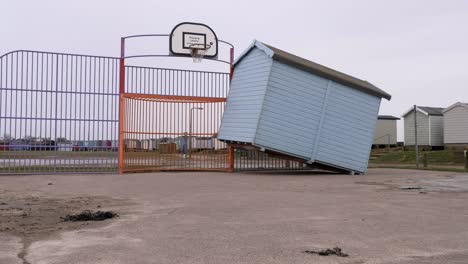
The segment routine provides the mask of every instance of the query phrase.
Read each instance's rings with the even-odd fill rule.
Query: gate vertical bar
[[[228,150],[228,170],[229,172],[233,172],[234,170],[234,161],[235,157],[234,156],[234,148],[229,143]],[[233,66],[234,54],[234,49],[232,46],[230,49],[230,67],[229,84],[231,80],[232,80],[234,68]],[[227,93],[226,95],[223,96],[227,96]]]
[[[118,160],[119,174],[123,174],[124,158],[123,160],[124,154],[124,137],[123,133],[124,125],[124,110],[125,112],[124,104],[125,82],[125,38],[121,38],[121,49],[120,66],[120,70],[119,75],[120,73],[119,94],[119,141],[118,150],[119,156]]]
[[[56,59],[56,65],[55,84],[55,116],[54,127],[55,133],[54,131],[55,136],[54,155],[54,174],[58,173],[57,172],[57,136],[58,132],[57,128],[58,126],[58,97],[59,91],[58,87],[59,79],[59,57],[57,54]],[[53,64],[53,59],[52,62]]]

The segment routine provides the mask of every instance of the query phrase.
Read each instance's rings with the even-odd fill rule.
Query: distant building
[[[60,142],[56,143],[57,152],[58,151],[67,151],[65,152],[73,151],[73,144],[70,142]]]
[[[9,149],[9,144],[10,142],[6,140],[0,140],[0,151],[8,151]]]
[[[444,143],[446,147],[457,148],[457,147],[464,148],[468,148],[468,103],[458,102],[454,104],[443,110],[444,118]]]
[[[25,140],[23,139],[18,139],[10,141],[9,146],[9,150],[12,151],[22,151],[29,150],[28,148],[29,146]]]
[[[192,151],[207,150],[211,150],[215,149],[215,143],[216,139],[212,137],[194,137],[196,136],[188,137],[181,136],[176,138],[175,137],[175,142],[177,145],[177,150],[182,150],[182,146],[186,140],[187,147],[190,147]]]
[[[141,149],[141,141],[136,139],[125,139],[124,141],[125,151],[140,151]]]
[[[397,145],[397,122],[400,118],[388,115],[379,115],[377,121],[376,128],[374,136],[374,141],[373,143],[374,147],[381,146],[393,146]]]
[[[443,108],[437,107],[417,106],[417,135],[418,145],[424,147],[443,147],[444,143],[443,120]],[[402,116],[404,119],[404,146],[415,146],[414,115],[414,109],[410,108],[409,110],[405,112]]]
[[[152,151],[156,149],[156,143],[157,139],[143,139],[145,140],[141,140],[141,146],[142,150],[147,151]]]
[[[212,137],[195,137],[193,138],[192,139],[192,149],[201,150],[212,150],[215,148],[214,143],[215,139]]]

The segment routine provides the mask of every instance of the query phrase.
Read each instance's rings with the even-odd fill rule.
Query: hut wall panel
[[[468,108],[461,106],[457,106],[444,113],[444,140],[445,144],[468,144]]]
[[[311,74],[302,70],[294,68],[280,62],[274,61],[267,90],[263,104],[262,111],[259,121],[257,133],[255,139],[255,144],[284,153],[307,159],[310,159],[312,152],[312,146],[318,131],[318,127],[320,120],[320,114],[323,108],[328,80]]]
[[[219,138],[225,140],[231,140],[252,143],[255,136],[255,133],[268,80],[273,60],[262,51],[255,48],[237,65],[231,83],[231,87],[228,98],[226,108],[218,135]]]
[[[397,127],[396,120],[378,119],[377,121],[376,130],[375,132],[373,144],[380,145],[385,145],[389,144],[392,145],[396,145],[397,141]]]
[[[442,116],[429,116],[431,129],[430,130],[430,145],[433,146],[443,146],[444,144],[444,140],[443,121],[444,117]]]
[[[317,148],[316,161],[332,164],[361,172],[366,172],[375,129],[381,98],[356,90],[346,86],[333,82],[331,86],[323,124]]]
[[[429,146],[429,117],[418,111],[417,114],[417,121],[418,145],[423,146]],[[411,112],[404,117],[404,142],[405,146],[415,146],[414,129],[414,112]]]

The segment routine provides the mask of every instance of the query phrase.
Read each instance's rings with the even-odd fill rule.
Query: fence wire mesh
[[[268,153],[253,149],[234,148],[234,169],[237,171],[274,171],[283,170],[287,171],[294,170],[312,170],[305,163],[298,160],[294,160],[287,156],[270,153]]]

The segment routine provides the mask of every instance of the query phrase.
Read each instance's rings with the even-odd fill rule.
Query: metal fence
[[[125,55],[125,41],[129,39],[136,40],[143,38],[169,39],[169,34],[147,34],[122,37],[120,58],[33,51],[16,51],[0,56],[0,174],[69,173],[125,172],[149,170],[232,170],[232,149],[216,139],[229,87],[234,53],[234,46],[226,41],[218,40],[229,50],[229,60],[214,58],[208,59],[229,66],[229,72],[215,72],[156,68],[127,65],[125,60],[136,58],[159,58],[173,56],[165,53]]]
[[[301,161],[286,159],[282,156],[255,150],[235,149],[218,140],[217,136],[230,84],[230,73],[156,68],[132,66],[125,66],[120,58],[28,51],[17,51],[0,56],[0,174],[71,173],[81,173],[118,172],[119,165],[122,172],[170,170],[219,170],[226,171],[239,170],[287,170],[308,169]]]
[[[9,174],[112,172],[117,172],[119,90],[118,89],[119,73],[119,58],[30,51],[16,51],[0,56],[0,174]]]
[[[156,170],[225,170],[227,166],[227,145],[216,139],[229,87],[229,73],[154,68],[133,66],[124,66],[125,93],[120,93],[119,86],[121,67],[120,58],[28,51],[17,51],[0,56],[0,174],[9,174],[118,172],[119,144],[123,147],[124,158],[120,161],[125,171]],[[119,120],[125,130],[119,131]],[[119,143],[119,132],[122,137],[123,144]],[[123,115],[119,116],[120,106],[123,110]],[[124,97],[123,105],[118,96]]]

